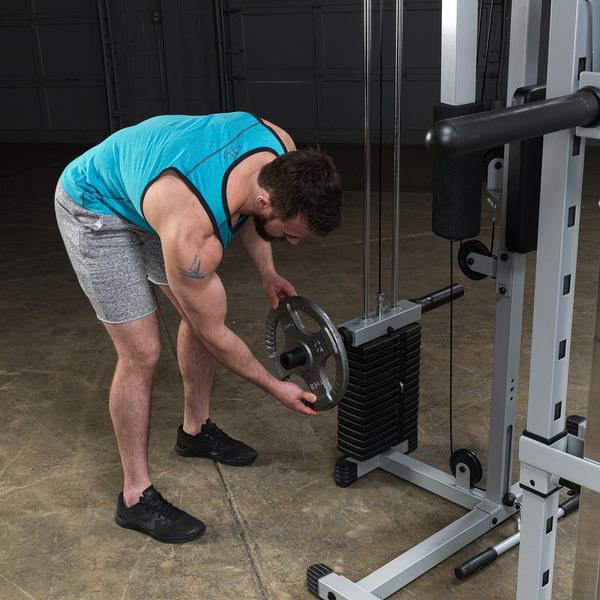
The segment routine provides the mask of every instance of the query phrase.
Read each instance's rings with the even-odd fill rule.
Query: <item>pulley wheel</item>
[[[487,275],[471,270],[468,260],[468,255],[471,253],[475,253],[490,257],[491,254],[486,245],[482,241],[475,239],[464,241],[461,245],[458,252],[458,261],[461,271],[469,278],[473,280],[480,280],[486,278]]]
[[[449,462],[452,473],[456,477],[458,465],[462,463],[469,468],[470,474],[470,486],[471,488],[481,480],[483,475],[483,471],[481,463],[473,451],[463,448],[453,451]]]
[[[283,380],[295,374],[304,381],[308,390],[317,396],[317,402],[306,404],[318,411],[328,410],[336,406],[343,396],[347,386],[349,374],[349,365],[343,341],[332,321],[320,307],[306,298],[295,296],[280,300],[278,308],[270,311],[267,316],[265,332],[265,341],[273,372],[277,378]],[[335,374],[332,381],[325,370],[325,364],[329,359],[334,361]],[[312,332],[308,325],[312,319],[317,325],[319,330]],[[279,332],[279,339],[283,338],[283,343],[277,341]]]

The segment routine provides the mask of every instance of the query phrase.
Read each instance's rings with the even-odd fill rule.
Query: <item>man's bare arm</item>
[[[248,254],[251,258],[260,276],[264,276],[267,272],[275,271],[271,243],[261,238],[256,231],[254,226],[253,217],[249,217],[240,230],[238,234]]]
[[[224,324],[227,310],[225,290],[215,270],[222,258],[223,250],[212,229],[212,224],[197,200],[180,180],[174,177],[165,177],[149,187],[144,204],[144,213],[149,223],[160,236],[168,282],[196,336],[200,339],[208,351],[225,367],[248,380],[275,397],[288,408],[304,414],[318,414],[304,404],[302,400],[315,401],[317,396],[303,390],[291,382],[279,381],[270,374],[252,354],[247,345]]]
[[[193,241],[178,236],[176,241],[164,240],[164,235],[161,239],[169,284],[196,334],[214,357],[227,368],[247,379],[268,393],[273,393],[277,381],[255,358],[244,342],[225,325],[227,306],[226,294],[221,281],[214,269],[220,261],[222,252],[216,240],[210,239],[199,245]]]
[[[262,239],[256,232],[253,224],[250,219],[241,229],[239,234],[246,249],[253,261],[256,267],[260,277],[263,290],[269,299],[273,308],[277,308],[279,304],[279,299],[288,296],[296,296],[297,292],[292,284],[284,278],[279,275],[275,269],[271,248],[271,244]]]
[[[256,385],[266,392],[272,395],[289,408],[303,414],[317,414],[314,410],[305,405],[302,400],[314,401],[317,397],[289,382],[281,382],[271,375],[254,356],[246,344],[232,331],[225,324],[227,305],[226,295],[222,282],[214,270],[221,260],[222,249],[218,241],[213,237],[200,244],[190,237],[179,234],[171,236],[162,234],[161,239],[168,281],[195,333],[210,353],[225,367]]]

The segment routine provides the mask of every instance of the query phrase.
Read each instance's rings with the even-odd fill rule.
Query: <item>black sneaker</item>
[[[197,435],[190,435],[184,432],[183,426],[179,426],[175,451],[182,456],[207,457],[227,465],[238,466],[245,466],[250,464],[257,458],[257,451],[240,441],[233,439],[220,429],[215,423],[208,419]]]
[[[161,494],[152,486],[143,491],[139,502],[130,508],[126,507],[123,497],[123,493],[119,493],[117,510],[115,518],[116,523],[122,527],[136,530],[144,533],[161,542],[168,543],[183,543],[200,537],[205,532],[205,524],[201,521],[174,506],[163,498]]]

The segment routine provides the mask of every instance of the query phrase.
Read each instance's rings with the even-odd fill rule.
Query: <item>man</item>
[[[290,136],[278,127],[252,115],[240,112],[205,116],[159,116],[117,132],[67,166],[56,189],[56,209],[59,228],[80,283],[115,345],[117,363],[108,402],[124,473],[124,488],[118,497],[116,522],[123,527],[139,530],[162,542],[185,542],[201,536],[205,529],[204,523],[167,502],[152,485],[147,459],[151,386],[160,351],[159,330],[155,302],[148,280],[158,285],[182,316],[176,350],[184,387],[184,419],[178,431],[175,449],[180,455],[207,457],[229,465],[248,465],[255,460],[257,451],[227,435],[209,419],[209,398],[216,361],[264,390],[290,409],[305,415],[317,414],[305,402],[315,402],[316,397],[292,383],[278,380],[267,372],[240,338],[225,326],[226,293],[216,271],[228,242],[237,233],[259,272],[264,290],[275,308],[280,297],[296,295],[294,286],[276,273],[269,241],[280,240],[295,244],[311,232],[325,235],[341,224],[342,196],[339,176],[330,157],[313,150],[297,150]]]

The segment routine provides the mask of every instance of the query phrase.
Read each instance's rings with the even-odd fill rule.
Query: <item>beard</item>
[[[254,215],[254,223],[255,229],[258,235],[264,240],[268,242],[278,241],[282,239],[275,236],[270,235],[266,230],[265,225],[274,218],[269,218],[259,215]]]

